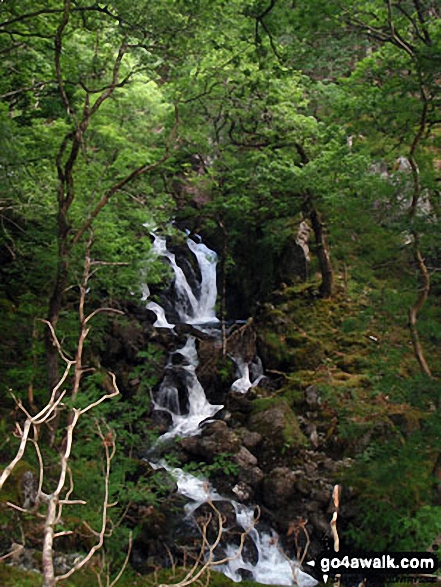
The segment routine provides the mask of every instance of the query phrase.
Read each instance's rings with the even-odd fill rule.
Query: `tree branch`
[[[79,228],[71,242],[72,245],[76,244],[84,234],[92,225],[95,219],[111,198],[112,196],[126,185],[135,179],[155,169],[164,163],[170,156],[171,145],[175,139],[180,122],[178,105],[175,105],[175,123],[169,135],[165,149],[164,155],[158,160],[151,164],[144,164],[134,170],[110,188],[104,195],[96,205],[86,222]]]
[[[62,77],[61,63],[62,43],[62,39],[64,31],[69,21],[70,13],[70,0],[65,0],[64,2],[63,17],[60,24],[57,29],[54,41],[55,55],[55,65],[58,85],[62,99],[68,113],[74,115],[64,87],[64,83]]]

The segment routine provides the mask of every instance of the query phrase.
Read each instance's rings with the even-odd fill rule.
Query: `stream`
[[[191,517],[197,508],[207,502],[228,502],[234,510],[237,527],[247,533],[257,555],[248,560],[244,549],[239,553],[237,545],[227,543],[223,548],[223,556],[229,560],[216,568],[234,581],[239,583],[245,575],[262,584],[275,585],[298,585],[302,587],[314,587],[318,581],[301,570],[297,562],[290,559],[282,552],[276,532],[270,529],[261,530],[255,518],[255,509],[220,495],[207,480],[202,480],[179,468],[170,467],[164,460],[150,462],[155,469],[164,468],[175,478],[179,493],[187,498],[186,516]],[[202,243],[187,237],[187,247],[194,256],[196,270],[192,270],[194,274],[189,280],[174,254],[168,250],[165,237],[154,235],[153,249],[157,255],[165,258],[172,268],[174,276],[173,317],[167,315],[167,310],[155,302],[149,300],[146,307],[156,315],[155,327],[173,330],[177,324],[188,324],[215,340],[221,337],[220,323],[215,312],[217,293],[216,274],[217,254]],[[196,374],[198,355],[195,336],[188,335],[184,345],[170,354],[162,381],[154,399],[154,408],[168,413],[171,418],[171,425],[168,431],[157,440],[158,444],[175,437],[183,438],[200,434],[202,423],[213,418],[224,406],[214,405],[209,402]],[[265,376],[259,359],[255,358],[250,362],[241,357],[232,357],[236,367],[236,379],[231,386],[232,391],[245,394]],[[143,300],[147,300],[150,294],[148,285],[142,284]]]

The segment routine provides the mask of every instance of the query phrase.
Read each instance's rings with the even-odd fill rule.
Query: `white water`
[[[189,336],[185,345],[175,353],[182,355],[184,363],[177,368],[183,373],[188,394],[188,410],[186,414],[182,414],[179,408],[178,391],[175,386],[169,385],[166,377],[161,385],[155,403],[156,409],[161,409],[167,411],[172,416],[172,428],[160,438],[163,440],[177,436],[185,437],[197,434],[201,431],[199,426],[202,421],[215,415],[219,410],[223,408],[223,405],[213,405],[209,403],[206,397],[205,392],[196,375],[196,368],[198,364],[198,358],[194,338]],[[172,368],[170,360],[168,367]]]
[[[181,323],[194,325],[218,322],[214,308],[217,296],[216,273],[217,255],[204,244],[195,242],[191,239],[187,239],[187,245],[195,256],[201,273],[201,279],[197,292],[193,291],[182,269],[176,261],[176,256],[167,249],[165,237],[154,235],[153,249],[157,255],[166,257],[169,261],[175,277],[174,285],[176,293],[176,309]],[[164,311],[156,303],[153,307],[151,302],[150,309],[155,312],[162,325],[166,322]],[[162,311],[162,316],[157,312]]]
[[[261,363],[254,363],[246,362],[240,357],[233,357],[233,359],[236,364],[236,374],[238,375],[238,379],[234,381],[231,386],[231,390],[238,393],[247,393],[248,390],[258,385],[259,382],[265,377],[262,368]]]
[[[289,560],[279,549],[277,533],[260,532],[255,526],[254,510],[240,503],[220,496],[209,483],[179,469],[170,467],[164,462],[151,464],[156,468],[165,467],[176,480],[179,492],[190,500],[186,508],[187,516],[191,515],[200,505],[209,501],[229,501],[235,510],[237,523],[255,544],[258,555],[256,564],[243,559],[242,552],[238,557],[237,546],[226,545],[226,554],[232,560],[216,568],[236,582],[241,581],[240,569],[249,571],[255,580],[263,584],[308,587],[315,587],[317,581],[299,569],[294,561]],[[178,436],[190,436],[200,433],[200,422],[213,416],[224,406],[210,404],[196,375],[198,356],[194,337],[189,336],[184,346],[173,353],[166,368],[166,374],[158,392],[154,404],[156,408],[168,412],[172,419],[172,427],[158,441]],[[175,274],[176,309],[181,322],[201,326],[205,324],[218,322],[214,309],[217,295],[216,282],[216,254],[204,245],[188,239],[187,243],[197,260],[201,276],[196,293],[191,287],[172,253],[167,250],[165,238],[155,236],[153,247],[157,254],[167,257]],[[240,358],[235,358],[238,378],[232,385],[233,390],[244,393],[257,384],[263,376],[262,364],[254,362],[248,363]],[[156,313],[157,319],[154,325],[158,327],[174,328],[168,321],[164,311],[158,304],[151,302],[146,306]],[[187,389],[188,405],[185,413],[181,413],[178,382]],[[146,299],[150,293],[146,285],[143,291]],[[181,354],[181,361],[177,363],[172,359]]]
[[[174,325],[169,323],[165,315],[165,311],[160,305],[155,302],[151,301],[146,306],[146,308],[154,312],[157,318],[153,325],[153,326],[163,328],[168,328],[173,329]]]
[[[195,255],[199,265],[201,273],[200,291],[197,306],[193,308],[193,319],[189,316],[190,320],[190,324],[195,323],[204,324],[202,323],[218,322],[215,312],[215,305],[217,296],[216,273],[217,255],[202,243],[196,243],[192,240],[188,238],[187,243],[189,248]]]
[[[205,480],[200,479],[178,468],[171,468],[162,460],[154,468],[165,468],[176,480],[179,493],[191,500],[186,506],[186,514],[188,518],[205,502],[228,501],[234,508],[237,523],[254,543],[258,554],[256,563],[244,560],[242,553],[237,553],[237,546],[227,545],[225,549],[225,556],[230,559],[227,563],[215,567],[218,571],[222,572],[235,582],[239,582],[243,579],[239,571],[244,570],[249,571],[257,582],[269,585],[280,585],[306,587],[314,587],[318,582],[300,569],[297,563],[285,556],[278,542],[278,535],[273,531],[269,532],[259,532],[255,526],[256,522],[254,509],[248,507],[234,500],[230,500],[223,497]]]

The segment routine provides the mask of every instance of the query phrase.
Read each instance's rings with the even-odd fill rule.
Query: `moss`
[[[288,403],[288,404],[294,408],[303,408],[305,394],[304,389],[299,386],[294,385],[287,385],[283,387],[278,391],[278,395],[284,398]]]
[[[267,410],[277,403],[285,401],[280,399],[276,397],[268,397],[266,398],[261,398],[257,399],[252,402],[252,409],[253,413],[258,413]]]
[[[183,578],[189,570],[187,569],[178,568],[172,569],[163,569],[156,573],[142,576],[133,572],[129,567],[124,573],[118,583],[118,587],[157,587],[158,584],[174,584]],[[0,563],[0,583],[1,587],[39,587],[43,585],[43,576],[38,573],[10,566]],[[97,587],[97,578],[94,572],[90,569],[85,569],[74,574],[67,580],[59,584],[65,587]],[[220,572],[211,571],[209,583],[211,587],[232,587],[238,585]],[[253,581],[241,581],[241,587],[259,587],[260,584]],[[201,578],[205,580],[207,576],[205,572]]]
[[[21,497],[21,480],[25,472],[30,471],[35,474],[36,472],[35,467],[25,460],[21,460],[14,468],[12,472],[2,488],[1,498],[5,501],[9,501],[20,504],[22,500]],[[4,470],[1,468],[0,473]]]
[[[307,441],[301,430],[297,419],[289,404],[284,398],[277,397],[256,399],[252,403],[252,410],[249,421],[249,426],[251,430],[258,432],[269,442],[276,447],[290,447],[295,448],[307,445]]]
[[[43,576],[36,572],[27,571],[1,563],[0,564],[0,585],[3,587],[38,587],[43,585]]]

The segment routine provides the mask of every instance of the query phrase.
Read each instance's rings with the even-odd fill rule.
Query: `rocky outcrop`
[[[248,419],[247,426],[251,432],[257,433],[262,437],[262,441],[256,449],[258,451],[259,459],[267,469],[276,463],[293,455],[295,455],[298,450],[307,445],[307,441],[301,430],[296,416],[285,399],[279,398],[263,398],[252,401],[252,410]]]
[[[241,443],[239,437],[227,426],[226,422],[218,420],[208,424],[204,427],[200,436],[196,436],[185,438],[181,441],[181,446],[185,451],[194,456],[201,457],[211,463],[215,457],[222,454],[235,454],[241,449]]]

